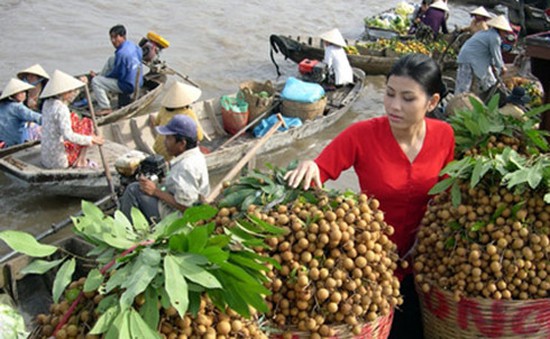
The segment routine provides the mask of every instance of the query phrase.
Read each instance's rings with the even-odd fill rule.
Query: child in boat
[[[88,161],[85,156],[87,147],[94,144],[101,145],[104,143],[103,137],[92,134],[92,123],[90,119],[86,119],[79,120],[75,114],[71,117],[68,105],[73,101],[77,94],[77,89],[85,85],[84,83],[69,75],[56,69],[51,79],[46,86],[41,96],[45,100],[43,108],[43,122],[41,156],[41,162],[44,167],[49,168],[60,168],[93,166],[93,162]]]
[[[320,38],[324,41],[325,49],[324,58],[323,62],[326,63],[329,68],[330,73],[334,76],[334,85],[339,86],[345,85],[353,82],[353,72],[346,54],[343,48],[347,45],[339,30],[336,28],[320,35]]]
[[[174,156],[168,153],[164,144],[165,136],[157,133],[154,127],[167,124],[174,116],[181,114],[191,117],[197,125],[197,140],[200,141],[203,139],[203,131],[201,127],[198,123],[198,119],[195,113],[190,106],[193,103],[200,97],[201,91],[199,88],[181,83],[182,82],[175,82],[170,88],[162,100],[162,106],[159,112],[156,116],[151,116],[152,128],[155,139],[153,150],[164,157],[166,161],[170,161]]]
[[[23,104],[27,96],[26,91],[33,88],[33,86],[17,79],[12,78],[5,87],[0,98],[0,141],[3,142],[3,147],[9,147],[24,142],[23,137],[26,122],[34,122],[41,125],[42,120],[42,116],[38,113],[30,109]]]

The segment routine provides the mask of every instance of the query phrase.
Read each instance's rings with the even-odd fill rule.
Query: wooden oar
[[[205,199],[204,202],[208,204],[213,202],[221,192],[223,185],[224,181],[232,180],[241,170],[246,164],[267,141],[277,130],[281,125],[286,125],[281,114],[277,114],[279,121],[273,125],[267,133],[259,140],[256,143],[246,154],[228,173],[211,192]]]
[[[189,76],[183,74],[177,71],[171,67],[165,64],[163,66],[167,71],[177,75],[192,85],[198,88],[200,88],[200,86],[195,82],[189,78]]]
[[[242,128],[235,134],[221,145],[217,149],[221,149],[244,133],[246,132],[246,130],[255,124],[259,121],[267,114],[273,110],[277,105],[277,103],[271,105],[271,106],[261,113],[252,121]]]
[[[119,206],[118,199],[114,186],[109,167],[103,152],[102,145],[98,145],[99,152],[104,169],[106,177],[111,194],[113,200],[117,206]],[[92,120],[94,128],[95,133],[99,135],[99,131],[97,125],[95,113],[92,102],[89,89],[87,84],[85,84],[85,91]]]

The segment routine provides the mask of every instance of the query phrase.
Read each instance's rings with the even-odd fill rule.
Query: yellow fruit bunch
[[[399,54],[418,53],[424,54],[426,55],[430,55],[430,52],[422,42],[414,40],[404,41],[406,42],[399,41],[395,41],[392,47],[393,51],[394,51]]]
[[[360,54],[356,47],[354,46],[345,46],[344,49],[347,54],[355,55],[359,55]]]

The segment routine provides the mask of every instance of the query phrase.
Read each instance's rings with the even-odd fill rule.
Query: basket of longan
[[[429,338],[471,338],[476,337],[509,338],[515,337],[550,338],[550,242],[548,234],[550,215],[550,206],[544,202],[542,193],[525,191],[522,195],[512,193],[505,188],[484,190],[481,186],[469,190],[465,186],[461,204],[456,207],[452,206],[450,193],[437,196],[424,218],[418,237],[414,266],[416,286],[420,296],[425,335]]]

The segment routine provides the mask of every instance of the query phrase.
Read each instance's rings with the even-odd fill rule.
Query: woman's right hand
[[[314,161],[310,160],[306,160],[299,163],[296,169],[291,171],[287,172],[284,178],[288,183],[290,187],[297,188],[303,180],[303,185],[304,191],[310,188],[312,180],[317,187],[322,187],[319,169],[317,165]]]
[[[104,143],[104,138],[102,136],[94,135],[92,137],[92,144],[101,145],[105,144]]]

